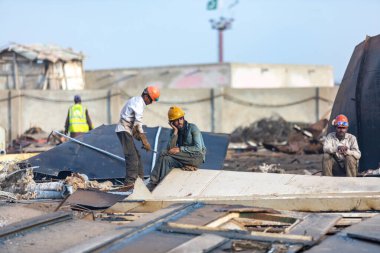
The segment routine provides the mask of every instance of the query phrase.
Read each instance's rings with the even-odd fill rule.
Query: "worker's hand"
[[[151,151],[151,146],[147,139],[145,134],[144,133],[140,133],[140,136],[139,136],[142,142],[143,146],[143,148],[147,151]]]
[[[174,135],[178,135],[178,128],[173,124],[174,123],[170,121],[168,122],[169,124],[172,128],[174,132]]]
[[[143,147],[147,152],[150,151],[151,151],[151,144],[150,146],[149,142],[145,143],[143,141]]]
[[[176,154],[180,152],[180,148],[178,147],[173,147],[175,148],[171,148],[168,152],[170,154]]]
[[[347,154],[348,147],[344,146],[338,146],[338,153],[345,155]]]

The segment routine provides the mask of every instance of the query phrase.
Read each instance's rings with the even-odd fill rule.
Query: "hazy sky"
[[[216,11],[206,10],[207,0],[0,0],[0,46],[10,42],[25,43],[50,43],[80,51],[86,55],[85,69],[97,69],[207,63],[217,62],[217,32],[211,29],[209,20],[223,15],[234,20],[232,28],[225,33],[224,57],[226,62],[293,64],[314,64],[333,65],[335,80],[340,82],[355,46],[365,39],[366,35],[374,36],[380,33],[380,0],[240,0],[231,10],[227,7],[236,0],[224,0],[224,8]]]

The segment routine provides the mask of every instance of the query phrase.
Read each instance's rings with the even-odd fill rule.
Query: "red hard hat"
[[[333,122],[334,125],[337,126],[344,127],[348,127],[349,125],[348,119],[345,115],[341,114],[339,115],[337,115]]]
[[[158,101],[160,96],[160,92],[158,88],[154,86],[147,86],[149,87],[145,88],[143,93],[147,95],[151,98],[152,101]]]

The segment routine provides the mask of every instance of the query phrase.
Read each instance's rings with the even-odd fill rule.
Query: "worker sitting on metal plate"
[[[70,106],[66,120],[65,127],[65,134],[66,134],[70,133],[70,137],[74,138],[93,129],[93,127],[87,108],[81,104],[81,98],[79,95],[75,95],[74,100],[75,104],[71,106]]]
[[[179,107],[173,106],[169,108],[168,114],[169,124],[172,129],[169,142],[168,141],[167,151],[162,151],[150,176],[150,181],[147,186],[151,192],[163,178],[174,168],[181,168],[184,170],[197,170],[197,167],[205,161],[206,149],[201,132],[195,124],[189,123],[184,118],[185,112]]]
[[[120,114],[120,120],[116,127],[115,131],[122,146],[125,158],[126,172],[126,176],[124,182],[125,190],[130,189],[134,187],[134,183],[138,176],[142,179],[145,177],[140,155],[133,141],[133,137],[142,142],[143,148],[147,151],[151,151],[151,147],[144,132],[143,133],[142,123],[143,113],[146,106],[154,102],[159,100],[160,94],[159,89],[153,86],[149,86],[142,92],[141,96],[136,96],[129,99],[122,108]]]
[[[356,137],[354,135],[347,133],[348,127],[349,125],[347,117],[344,115],[340,114],[333,120],[333,124],[336,128],[336,132],[329,133],[325,140],[323,149],[324,153],[322,165],[323,169],[323,176],[342,176],[355,177],[357,176],[358,162],[361,156]]]

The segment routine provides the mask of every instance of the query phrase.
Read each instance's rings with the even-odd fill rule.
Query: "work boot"
[[[115,192],[127,192],[131,190],[133,190],[134,187],[134,183],[124,183],[124,185],[116,188],[110,191]]]
[[[199,169],[197,167],[190,165],[184,165],[181,169],[185,171],[196,171]]]
[[[157,185],[158,184],[155,184],[151,182],[149,182],[146,186],[149,190],[151,192],[154,190]]]
[[[118,189],[119,192],[126,192],[133,189],[134,187],[134,183],[130,182],[125,182],[123,186]]]

